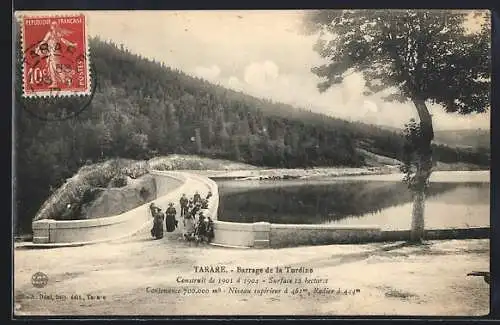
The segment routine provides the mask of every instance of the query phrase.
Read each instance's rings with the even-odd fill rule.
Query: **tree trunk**
[[[418,113],[420,121],[420,131],[421,129],[420,142],[418,147],[419,159],[412,188],[414,196],[412,215],[412,220],[410,236],[410,242],[419,243],[424,239],[424,224],[425,196],[426,189],[428,184],[428,180],[432,171],[432,150],[431,143],[434,137],[432,119],[424,100],[418,99],[414,99],[413,101]]]
[[[425,191],[415,191],[414,194],[412,215],[412,219],[410,237],[410,242],[417,243],[421,242],[424,238],[424,228],[425,224],[424,220],[425,202]]]

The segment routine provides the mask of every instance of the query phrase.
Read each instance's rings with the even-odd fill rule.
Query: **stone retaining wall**
[[[267,222],[247,223],[240,223],[216,221],[214,227],[215,237],[212,243],[216,245],[240,247],[269,248],[291,247],[295,246],[345,243],[363,243],[377,240],[381,235],[381,231],[379,227],[369,226],[343,226],[321,225],[291,224],[272,224]]]
[[[93,243],[118,239],[129,236],[143,229],[152,223],[149,207],[151,201],[138,207],[116,216],[102,218],[81,220],[67,220],[61,221],[49,219],[45,219],[36,221],[32,223],[33,233],[33,243],[38,244]],[[210,190],[214,194],[209,203],[209,214],[216,219],[219,200],[218,189],[215,182],[207,178],[200,176],[177,172],[152,171],[151,174],[155,176],[157,198],[152,202],[164,209],[167,207],[169,202],[173,202],[180,212],[179,199],[182,193],[192,196],[196,189],[203,195]],[[198,188],[189,183],[189,179],[195,180],[205,186]],[[176,182],[179,184],[176,189],[172,190],[172,182]]]
[[[303,224],[272,224],[267,222],[247,223],[240,223],[216,221],[214,226],[215,232],[214,245],[245,248],[277,248],[313,245],[352,244],[359,244],[373,242],[382,242],[405,241],[409,239],[410,231],[382,231],[380,227],[374,226],[311,225]],[[455,229],[433,229],[425,231],[425,239],[430,240],[489,238],[490,227],[483,228]]]
[[[364,226],[347,226],[293,224],[270,224],[270,247],[276,248],[281,247],[289,247],[307,245],[316,245],[339,244],[347,243],[351,244],[371,242],[380,237],[381,233],[380,227],[372,226],[368,225]]]
[[[490,227],[479,227],[475,228],[453,229],[431,229],[425,230],[424,235],[425,240],[435,240],[458,239],[483,239],[490,238]],[[380,241],[403,241],[408,239],[410,235],[410,230],[404,230],[402,231],[382,231]]]

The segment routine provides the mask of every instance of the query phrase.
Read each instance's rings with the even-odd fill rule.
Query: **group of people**
[[[178,226],[178,221],[176,218],[177,211],[173,205],[173,203],[169,203],[168,207],[164,214],[161,209],[154,204],[155,203],[151,203],[150,208],[151,213],[153,218],[153,226],[151,230],[151,234],[153,238],[158,239],[163,238],[164,234],[164,229],[163,224],[165,220],[166,228],[167,232],[173,232]]]
[[[214,222],[208,214],[209,200],[213,195],[210,191],[204,199],[197,190],[193,197],[189,199],[184,193],[181,197],[179,202],[180,206],[180,215],[182,219],[184,231],[183,236],[187,241],[209,242],[214,238]],[[176,218],[177,212],[172,202],[168,206],[164,214],[159,206],[158,208],[153,202],[150,206],[151,213],[154,220],[151,234],[153,238],[160,239],[165,235],[163,233],[164,229],[163,224],[165,219],[166,228],[167,232],[173,232],[178,226],[178,222]]]
[[[194,240],[202,242],[209,242],[213,239],[214,235],[213,221],[207,212],[209,205],[209,200],[212,196],[212,194],[209,190],[206,197],[202,198],[199,192],[195,192],[194,196],[189,200],[185,194],[180,197],[181,216],[183,218],[184,234],[184,238],[189,241]]]

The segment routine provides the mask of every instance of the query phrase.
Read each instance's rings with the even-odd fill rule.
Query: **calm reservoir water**
[[[250,222],[267,221],[273,223],[308,224],[375,225],[387,230],[400,230],[409,229],[411,225],[412,196],[406,185],[400,182],[398,177],[389,174],[389,177],[348,177],[317,181],[296,180],[282,181],[218,181],[220,194],[219,220],[237,222]],[[490,185],[488,181],[467,178],[459,181],[450,174],[445,177],[431,183],[427,196],[425,215],[426,229],[481,227],[490,226]]]

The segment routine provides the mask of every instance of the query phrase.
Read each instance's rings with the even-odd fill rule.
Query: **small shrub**
[[[110,187],[116,187],[118,188],[123,187],[127,185],[127,179],[125,176],[121,175],[117,176],[116,176],[112,179],[111,180],[109,184]]]
[[[96,200],[99,195],[103,190],[104,189],[98,188],[87,188],[85,191],[79,204],[80,206],[91,203]]]
[[[68,204],[68,205],[65,210],[62,211],[61,215],[56,218],[58,220],[75,220],[79,219],[79,214],[80,208],[78,204]]]
[[[145,200],[150,196],[150,192],[146,188],[142,187],[139,194],[140,194],[140,197],[144,200]]]

